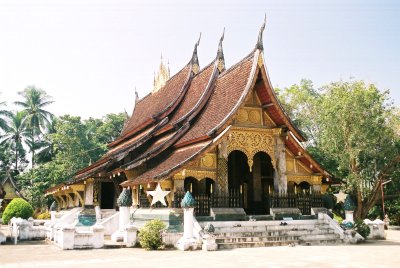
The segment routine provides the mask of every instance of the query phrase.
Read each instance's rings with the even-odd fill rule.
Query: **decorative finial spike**
[[[200,42],[201,36],[201,31],[200,34],[198,41],[195,44],[193,53],[191,61],[192,68],[192,72],[195,74],[197,74],[198,73],[200,68],[199,65],[198,57],[197,52],[197,48]]]
[[[199,45],[201,38],[202,33],[200,31],[198,42],[197,40],[196,47]]]
[[[135,85],[135,104],[138,103],[139,99],[139,96]]]
[[[217,56],[218,65],[218,69],[220,73],[224,70],[225,70],[225,66],[224,55],[223,50],[222,43],[224,39],[225,29],[225,27],[224,27],[222,36],[221,37],[219,41]]]
[[[257,39],[256,49],[264,50],[263,49],[263,32],[265,28],[266,24],[266,14],[265,12],[264,21],[259,31],[258,40]]]

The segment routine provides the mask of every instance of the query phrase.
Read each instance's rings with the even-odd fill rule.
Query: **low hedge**
[[[29,219],[27,218],[32,217],[33,213],[34,212],[32,207],[28,202],[21,198],[15,198],[9,203],[5,209],[3,214],[2,217],[3,224],[8,224],[10,220],[14,217],[19,217],[25,219]]]

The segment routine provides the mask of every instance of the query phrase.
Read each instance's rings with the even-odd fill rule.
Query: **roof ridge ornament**
[[[224,39],[225,29],[225,27],[224,27],[222,36],[221,37],[219,41],[217,56],[216,61],[217,59],[217,67],[220,73],[225,70],[225,63],[223,50],[222,43]]]
[[[265,28],[266,24],[266,14],[265,12],[264,21],[259,31],[258,40],[257,39],[256,49],[263,50],[263,32]]]
[[[139,101],[139,96],[135,85],[135,103],[136,105]]]
[[[199,37],[199,38],[197,42],[195,44],[191,61],[192,69],[193,74],[197,74],[198,73],[200,68],[199,63],[197,52],[197,48],[199,45],[201,38],[201,31]]]

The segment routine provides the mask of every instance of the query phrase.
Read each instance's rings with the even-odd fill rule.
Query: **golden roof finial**
[[[264,21],[259,31],[258,40],[257,39],[256,49],[264,50],[263,49],[263,32],[265,28],[266,24],[266,14],[265,12]]]
[[[218,52],[217,51],[217,56],[216,60],[218,61],[218,69],[220,73],[225,70],[225,66],[224,55],[223,50],[222,43],[224,39],[225,27],[224,27],[222,36],[221,37],[219,41]]]
[[[197,48],[199,45],[201,37],[201,31],[200,34],[198,41],[195,44],[192,56],[191,62],[190,62],[192,66],[192,71],[195,75],[196,74],[198,73],[200,68],[199,66],[199,62],[197,52]]]

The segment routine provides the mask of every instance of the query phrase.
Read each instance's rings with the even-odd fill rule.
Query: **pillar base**
[[[181,237],[183,238],[179,239],[175,246],[176,246],[176,248],[183,251],[194,250],[198,250],[200,247],[199,242],[194,238],[189,238]]]

